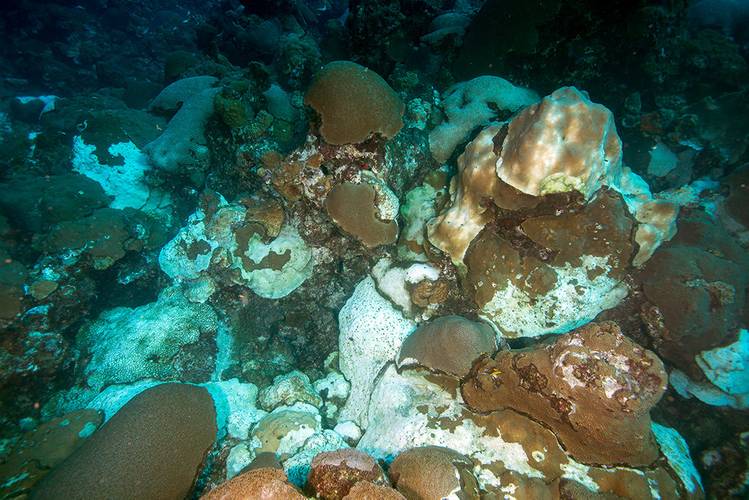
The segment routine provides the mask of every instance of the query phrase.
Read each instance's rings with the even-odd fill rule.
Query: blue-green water
[[[0,62],[0,490],[1,498],[306,498],[337,499],[746,498],[749,487],[749,3],[742,0],[646,1],[385,0],[33,1],[17,0],[2,8]]]

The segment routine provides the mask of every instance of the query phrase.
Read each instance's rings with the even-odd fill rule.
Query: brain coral
[[[390,86],[376,73],[365,67],[349,61],[335,61],[328,64],[318,72],[305,97],[305,102],[321,115],[320,133],[326,142],[335,145],[364,142],[372,133],[378,133],[388,138],[392,137],[403,127],[402,116],[405,105]]]
[[[185,498],[190,491],[206,456],[216,437],[216,414],[212,399],[205,389],[190,385],[169,383],[148,389],[132,399],[83,445],[41,481],[30,497],[36,499],[139,498]]]
[[[653,354],[626,338],[614,322],[590,324],[547,344],[514,351],[502,351],[493,359],[487,357],[475,364],[469,377],[462,385],[463,396],[470,408],[480,412],[509,408],[530,416],[551,428],[571,455],[584,462],[603,464],[649,465],[659,457],[658,447],[650,431],[649,411],[658,401],[666,388],[667,378],[662,362]]]

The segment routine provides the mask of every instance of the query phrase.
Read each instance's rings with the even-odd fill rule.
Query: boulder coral
[[[507,491],[513,491],[516,498],[557,498],[556,494],[563,485],[573,482],[578,492],[575,498],[616,493],[631,492],[630,498],[700,498],[701,488],[693,482],[676,482],[670,477],[674,468],[670,462],[658,460],[644,468],[586,465],[576,460],[563,448],[553,430],[532,418],[511,409],[477,412],[471,410],[461,396],[458,384],[453,380],[406,368],[400,373],[390,364],[382,372],[373,391],[369,411],[369,425],[356,448],[388,462],[410,449],[425,446],[445,447],[468,458],[472,465],[470,470],[478,484],[482,495],[503,497]],[[674,456],[673,462],[683,469],[691,464],[689,456]]]
[[[392,462],[389,470],[390,476],[396,488],[408,498],[429,499],[454,497],[469,500],[479,500],[478,484],[471,471],[472,465],[470,459],[448,448],[433,446],[426,446],[411,449],[403,452]]]
[[[302,500],[307,498],[287,482],[286,474],[280,469],[269,467],[262,467],[249,470],[215,488],[202,496],[200,500],[232,500],[242,498],[264,500]]]
[[[340,500],[347,496],[355,484],[362,481],[381,484],[386,483],[384,473],[379,465],[372,457],[361,451],[353,449],[343,449],[335,451],[319,453],[312,461],[310,473],[308,479],[308,486],[314,493],[316,498],[323,500]]]
[[[401,347],[397,360],[399,368],[412,365],[422,366],[438,373],[442,373],[461,378],[468,374],[475,360],[484,354],[493,355],[497,348],[497,342],[494,331],[488,324],[481,322],[475,322],[459,316],[443,316],[422,324],[406,338]]]
[[[634,263],[642,265],[662,242],[674,236],[675,205],[654,199],[645,181],[621,164],[621,144],[610,111],[573,87],[565,87],[522,111],[509,122],[483,129],[458,159],[458,172],[450,185],[451,201],[426,225],[429,243],[449,256],[464,279],[467,294],[473,298],[481,315],[506,335],[527,337],[569,331],[593,319],[599,313],[618,304],[629,292],[624,280]]]
[[[71,455],[39,482],[30,495],[32,499],[138,498],[185,498],[190,492],[206,457],[216,438],[216,414],[213,401],[205,389],[185,384],[162,384],[145,391],[128,402],[118,413]]]
[[[393,90],[377,73],[365,67],[349,61],[336,61],[329,63],[318,72],[305,96],[305,102],[318,112],[321,118],[320,133],[327,143],[337,145],[363,142],[373,134],[377,133],[387,138],[393,137],[403,126],[402,117],[405,107],[399,96]]]
[[[475,364],[470,374],[461,386],[463,396],[470,408],[476,411],[485,412],[508,408],[530,416],[552,429],[568,452],[578,460],[589,463],[643,466],[652,464],[659,456],[658,447],[650,431],[649,411],[658,402],[666,388],[667,378],[662,362],[651,352],[640,347],[623,335],[615,322],[589,324],[566,335],[555,338],[553,342],[524,349],[499,352],[494,359],[485,357]]]

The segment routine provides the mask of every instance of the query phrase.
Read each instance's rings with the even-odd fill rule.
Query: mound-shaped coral
[[[316,498],[324,500],[340,500],[348,495],[352,487],[358,482],[365,481],[376,483],[385,483],[384,472],[372,457],[361,451],[353,449],[342,449],[337,451],[319,453],[312,461],[310,473],[308,479],[308,485],[315,494]]]
[[[365,67],[349,61],[335,61],[326,65],[316,76],[305,96],[305,103],[314,108],[321,116],[320,132],[325,141],[334,145],[363,142],[373,133],[378,133],[388,138],[392,137],[404,126],[401,117],[404,110],[404,104],[390,86],[376,73]]]
[[[650,465],[658,458],[658,447],[650,432],[649,410],[657,403],[665,389],[667,378],[661,361],[651,352],[643,349],[623,335],[615,322],[590,324],[556,339],[552,343],[515,351],[502,351],[493,359],[486,357],[476,363],[462,387],[463,397],[473,410],[484,412],[507,408],[529,415],[553,429],[569,453],[580,461],[604,464]]]
[[[669,464],[661,461],[644,468],[587,466],[577,461],[562,449],[554,432],[544,425],[511,409],[475,413],[466,407],[454,383],[409,369],[399,373],[391,364],[381,373],[372,396],[369,411],[369,427],[356,447],[380,459],[388,460],[409,449],[421,446],[437,446],[446,447],[468,457],[472,464],[471,470],[483,494],[503,498],[506,491],[514,491],[517,498],[554,498],[562,484],[573,482],[579,488],[577,498],[584,498],[588,495],[621,494],[626,497],[652,499],[686,497],[699,498],[701,491],[699,485],[689,478],[682,478],[687,495],[671,477],[669,467],[685,469],[693,466],[688,454],[668,451]]]
[[[600,312],[616,305],[629,293],[624,281],[634,260],[641,265],[663,241],[673,237],[676,206],[654,199],[645,181],[621,164],[621,145],[609,109],[591,102],[582,92],[570,87],[557,90],[538,104],[526,108],[508,123],[483,129],[458,159],[458,172],[451,185],[451,202],[426,226],[430,243],[447,254],[466,279],[465,285],[482,315],[509,336],[532,336],[569,331],[590,321]]]
[[[741,327],[749,323],[746,292],[749,282],[745,271],[749,266],[749,255],[723,228],[702,211],[685,214],[678,222],[679,231],[673,240],[657,251],[642,271],[643,289],[646,298],[656,309],[646,307],[643,313],[654,341],[656,351],[666,360],[695,378],[700,378],[700,371],[695,358],[700,352],[731,343]]]
[[[422,324],[406,338],[401,347],[398,357],[398,366],[420,365],[437,372],[451,375],[460,378],[468,374],[475,360],[483,354],[491,355],[498,349],[494,331],[485,323],[471,321],[459,316],[444,316]]]
[[[280,469],[269,467],[262,467],[249,470],[222,484],[201,497],[201,500],[232,500],[242,498],[264,500],[302,500],[306,497],[287,482],[286,474]]]
[[[213,401],[205,389],[185,384],[163,384],[141,393],[129,402],[82,446],[42,480],[30,495],[33,499],[138,498],[185,498],[190,491],[206,456],[216,437],[216,414]]]
[[[472,464],[470,459],[448,448],[433,446],[413,448],[402,453],[392,462],[389,472],[392,480],[398,490],[408,498],[430,499],[454,497],[469,500],[478,500],[479,496],[478,484],[471,472]]]

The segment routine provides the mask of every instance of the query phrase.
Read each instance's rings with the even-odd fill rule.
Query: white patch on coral
[[[104,191],[115,199],[109,204],[113,208],[135,208],[158,217],[169,217],[168,206],[172,204],[168,194],[150,188],[145,180],[145,173],[151,168],[145,155],[130,141],[111,145],[107,151],[114,156],[120,155],[124,160],[123,165],[108,165],[100,163],[94,152],[96,148],[85,143],[80,135],[73,138],[73,170],[99,183]]]
[[[300,402],[307,403],[319,408],[322,404],[322,400],[313,387],[308,376],[300,371],[294,370],[294,371],[275,377],[272,385],[265,388],[261,391],[258,400],[259,405],[267,410],[272,410],[277,407],[284,405],[289,406],[295,403]]]
[[[211,381],[221,381],[223,372],[231,366],[232,358],[233,336],[230,328],[225,323],[219,323],[216,335],[216,344],[217,350],[214,371],[211,377]]]
[[[515,86],[506,80],[495,76],[482,76],[454,85],[444,94],[443,105],[447,119],[433,130],[429,136],[430,149],[435,160],[440,164],[447,161],[457,145],[466,140],[471,131],[480,126],[484,126],[497,118],[498,111],[507,112],[514,112],[539,100],[539,96],[531,90]]]
[[[509,282],[504,288],[497,290],[492,298],[481,310],[480,316],[494,324],[508,337],[533,337],[553,333],[565,333],[589,322],[604,310],[614,307],[627,295],[628,290],[625,284],[608,276],[608,257],[582,256],[580,267],[567,264],[563,267],[554,267],[557,277],[555,287],[544,295],[532,298],[522,289]],[[595,274],[603,268],[603,273]],[[596,275],[592,280],[590,274]]]
[[[589,490],[593,492],[599,492],[599,486],[588,474],[590,467],[571,460],[567,463],[561,464],[562,476],[563,478],[575,481],[583,485]]]
[[[673,370],[670,375],[670,383],[680,395],[686,398],[694,396],[703,402],[715,406],[726,406],[738,409],[749,409],[749,331],[741,329],[737,340],[732,344],[699,353],[695,358],[696,362],[706,376],[707,381],[695,381],[679,370]]]
[[[424,280],[435,281],[439,278],[439,270],[429,264],[421,263],[413,264],[406,268],[393,266],[389,258],[385,257],[380,259],[371,271],[380,292],[409,317],[414,317],[414,309],[409,290],[409,285],[415,285]],[[431,312],[427,311],[419,319],[427,319]]]
[[[126,385],[111,385],[85,404],[86,408],[98,410],[104,412],[104,422],[108,421],[115,414],[128,402],[137,395],[146,390],[162,383],[154,380],[142,380],[132,384]]]
[[[695,493],[703,489],[700,476],[693,463],[690,455],[688,445],[680,434],[674,429],[652,422],[651,427],[654,435],[663,453],[674,471],[677,475],[688,492]]]
[[[729,395],[749,397],[749,330],[741,329],[737,340],[733,343],[724,347],[718,347],[711,350],[703,351],[696,356],[695,360],[710,382]]]
[[[334,399],[344,400],[348,397],[350,390],[350,384],[340,372],[329,372],[324,378],[316,380],[313,384],[315,391],[322,396],[323,392],[325,392],[325,400]]]
[[[350,445],[354,446],[360,440],[362,436],[362,432],[360,428],[354,422],[350,421],[344,421],[337,423],[333,430],[338,434]]]
[[[289,260],[278,270],[270,268],[258,269],[248,272],[244,268],[241,260],[235,259],[234,267],[238,269],[249,287],[261,297],[275,299],[284,297],[296,289],[308,278],[312,275],[315,264],[312,252],[293,226],[287,224],[282,229],[279,235],[268,244],[263,243],[258,235],[252,235],[245,255],[257,265],[272,252],[281,255],[289,251]]]
[[[254,460],[254,453],[248,447],[246,443],[240,443],[230,449],[226,462],[226,480],[229,480],[237,475]]]
[[[339,420],[352,420],[363,429],[367,428],[367,415],[370,396],[379,372],[390,361],[394,360],[403,341],[415,328],[415,323],[405,317],[377,292],[375,281],[369,276],[357,285],[353,294],[339,312],[339,362],[341,371],[351,384],[351,391],[348,399],[339,416]]]
[[[283,466],[288,478],[289,482],[299,487],[303,487],[305,484],[309,475],[311,463],[314,457],[319,454],[324,452],[337,450],[349,447],[342,437],[332,430],[325,429],[312,435],[306,440],[301,448],[291,457],[284,462]]]
[[[244,440],[248,438],[250,429],[268,413],[256,407],[258,389],[254,384],[241,382],[235,378],[226,381],[212,382],[201,385],[206,388],[213,398],[217,416],[217,425],[219,429],[219,435],[227,434],[231,438]]]
[[[455,398],[443,388],[411,370],[400,375],[392,364],[387,367],[373,392],[369,409],[370,425],[356,447],[378,459],[390,461],[401,452],[412,447],[432,445],[447,447],[472,458],[480,470],[476,473],[481,484],[499,485],[500,481],[490,470],[490,465],[501,461],[507,469],[529,477],[543,478],[544,474],[530,465],[528,457],[521,443],[505,441],[501,435],[497,436],[463,417],[464,408],[460,397]],[[456,424],[444,426],[439,423],[445,418]]]
[[[146,378],[167,379],[174,376],[173,358],[185,346],[197,342],[202,334],[217,331],[218,319],[212,308],[206,304],[193,304],[187,301],[177,286],[161,291],[157,301],[135,308],[119,307],[103,312],[96,321],[81,330],[79,334],[81,345],[90,355],[90,359],[84,371],[87,382],[92,389],[97,390],[109,384],[128,383]]]
[[[41,96],[19,96],[15,98],[22,104],[26,104],[33,101],[41,101],[44,105],[41,111],[39,116],[51,111],[55,110],[56,106],[56,102],[60,97],[53,95],[45,95]]]

